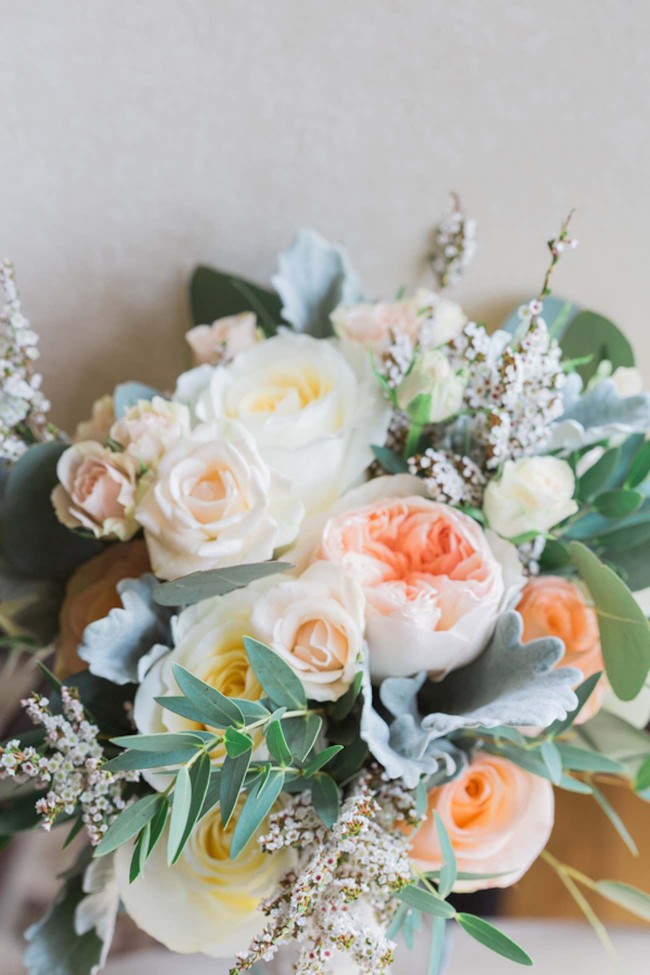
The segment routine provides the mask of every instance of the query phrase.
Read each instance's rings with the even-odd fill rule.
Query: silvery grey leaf
[[[571,449],[604,439],[615,434],[627,434],[646,431],[650,425],[650,395],[646,393],[627,397],[620,396],[613,381],[605,378],[582,394],[582,381],[576,373],[567,377],[563,390],[564,414],[552,427],[550,437],[545,445],[544,450]]]
[[[123,606],[112,609],[107,616],[86,627],[78,655],[89,664],[90,673],[118,684],[136,683],[139,679],[138,667],[140,659],[157,645],[167,646],[171,642],[170,623],[173,612],[172,608],[160,606],[152,597],[157,583],[152,575],[146,574],[137,579],[125,579],[120,581],[117,587]]]
[[[278,271],[273,277],[271,282],[283,301],[282,312],[283,318],[292,324],[297,331],[308,333],[317,338],[324,338],[333,333],[329,315],[340,304],[347,304],[361,300],[362,294],[358,278],[351,266],[345,249],[338,245],[331,244],[315,231],[301,230],[288,249],[279,256]]]

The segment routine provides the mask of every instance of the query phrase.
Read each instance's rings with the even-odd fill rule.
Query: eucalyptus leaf
[[[175,662],[172,666],[174,676],[179,687],[194,706],[207,716],[205,723],[212,727],[222,729],[232,725],[242,726],[244,722],[242,712],[234,702]]]
[[[578,747],[559,741],[556,746],[564,768],[574,771],[581,771],[617,775],[624,775],[626,771],[625,766],[620,762],[594,751]]]
[[[227,753],[232,758],[236,758],[243,754],[252,750],[254,744],[252,739],[248,734],[243,733],[232,727],[228,727],[225,732],[224,741]]]
[[[588,500],[605,489],[612,479],[619,463],[621,454],[620,447],[607,451],[591,466],[580,476],[577,489],[579,498],[583,500]]]
[[[199,724],[207,724],[207,716],[202,709],[193,704],[189,699],[183,696],[161,696],[153,699],[164,708],[175,714],[177,714]]]
[[[104,770],[112,772],[170,768],[184,764],[196,756],[197,747],[186,747],[165,752],[145,752],[130,749],[111,759],[103,765]]]
[[[258,680],[267,694],[274,704],[294,710],[300,710],[307,707],[307,699],[303,686],[299,679],[287,664],[271,649],[258,641],[248,637],[244,637],[244,644],[250,664]]]
[[[516,963],[531,967],[533,962],[529,955],[509,937],[483,918],[464,913],[458,913],[455,918],[459,925],[473,938],[496,953]]]
[[[457,879],[457,864],[454,849],[444,823],[436,809],[434,812],[434,817],[442,858],[442,864],[439,877],[438,888],[438,893],[445,900],[452,891]]]
[[[602,880],[597,882],[595,888],[599,894],[605,898],[646,921],[650,921],[650,894],[626,883],[610,880]]]
[[[553,783],[557,785],[561,782],[563,773],[563,760],[557,746],[549,739],[543,741],[540,747],[540,753],[548,771],[550,779]]]
[[[271,757],[281,765],[290,765],[292,760],[292,753],[287,743],[283,730],[281,722],[277,719],[270,722],[266,729],[266,741]]]
[[[167,752],[178,749],[191,748],[200,749],[204,743],[204,738],[195,732],[166,732],[157,734],[121,736],[111,739],[112,743],[122,748],[129,748],[137,751],[152,752]]]
[[[94,975],[99,971],[105,944],[93,928],[82,934],[77,934],[75,928],[75,916],[78,907],[85,897],[82,885],[82,877],[78,875],[67,879],[54,902],[40,920],[28,929],[25,936],[28,944],[24,957],[25,966],[30,975]]]
[[[244,784],[250,763],[251,757],[251,752],[247,751],[234,759],[227,755],[222,765],[220,784],[220,797],[221,817],[224,830],[228,826]]]
[[[375,458],[387,474],[391,474],[408,473],[409,468],[405,459],[399,454],[387,447],[372,444],[371,448]]]
[[[182,853],[191,834],[202,813],[211,773],[211,764],[209,755],[205,752],[190,767],[181,769],[177,777],[174,791],[168,838],[168,861],[170,865],[176,862]],[[176,813],[179,797],[181,809]],[[182,775],[182,780],[179,793],[179,781]]]
[[[168,582],[158,582],[153,592],[153,598],[160,605],[174,607],[191,605],[212,597],[226,594],[237,589],[245,587],[254,581],[275,574],[287,571],[294,567],[291,563],[276,561],[263,562],[238,565],[225,568],[194,572]]]
[[[273,334],[278,324],[282,324],[281,301],[275,293],[238,276],[218,271],[206,266],[198,266],[194,272],[190,284],[190,296],[193,325],[209,324],[218,319],[249,311],[255,313],[266,334]]]
[[[593,502],[595,510],[609,518],[624,518],[636,512],[644,502],[644,497],[640,492],[624,489],[615,489],[598,495]]]
[[[571,556],[593,599],[598,617],[600,639],[608,678],[616,695],[623,700],[631,700],[642,690],[650,669],[650,627],[643,612],[627,587],[612,569],[604,565],[586,546],[574,541],[570,545]]]
[[[338,754],[342,751],[344,746],[340,745],[331,745],[326,748],[313,757],[307,764],[304,769],[304,774],[308,777],[312,776],[318,771],[323,768]]]
[[[639,856],[638,848],[634,840],[617,811],[616,811],[607,798],[593,783],[590,783],[593,796],[633,856]]]
[[[318,771],[310,781],[312,801],[315,811],[325,826],[331,829],[338,819],[340,803],[340,791],[338,785],[330,775]]]
[[[561,734],[565,731],[573,724],[592,694],[602,675],[601,671],[591,675],[578,685],[575,691],[577,702],[576,707],[569,711],[564,719],[558,720],[552,723],[546,730],[547,736],[556,736]]]
[[[629,488],[636,488],[644,482],[650,473],[650,440],[641,446],[633,459],[628,471],[625,481],[625,486]]]
[[[95,849],[94,856],[103,856],[113,851],[131,839],[154,817],[166,800],[164,796],[157,794],[145,796],[123,810],[111,824],[100,842]]]
[[[270,770],[266,781],[262,781],[250,792],[241,810],[233,833],[230,850],[231,859],[235,859],[249,843],[268,815],[279,796],[284,782],[285,775],[284,771]]]
[[[456,917],[456,911],[446,900],[414,884],[411,884],[402,889],[397,896],[401,902],[414,909],[434,917],[451,918]]]
[[[292,717],[283,721],[283,732],[293,756],[300,763],[305,762],[312,750],[320,733],[323,724],[321,716],[312,713],[301,716]]]
[[[324,338],[332,334],[330,315],[338,305],[354,303],[362,299],[362,294],[356,273],[352,270],[346,251],[340,246],[331,244],[315,231],[301,230],[288,249],[279,256],[277,273],[272,277],[272,284],[282,300],[282,316],[300,332],[305,332],[317,338]]]
[[[585,383],[594,376],[601,361],[606,360],[610,362],[613,368],[634,366],[635,362],[633,350],[631,344],[616,325],[605,317],[594,312],[584,310],[574,317],[562,338],[561,345],[564,356],[569,359],[583,356],[586,351],[593,353],[593,359],[577,369]]]

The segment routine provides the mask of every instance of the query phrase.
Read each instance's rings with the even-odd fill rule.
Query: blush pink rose
[[[420,287],[411,297],[391,302],[361,303],[338,306],[331,315],[334,330],[341,338],[358,342],[377,352],[385,351],[397,335],[405,335],[413,345],[417,343],[422,327],[431,317],[432,310],[438,299],[436,294]]]
[[[139,528],[133,516],[138,469],[138,464],[130,455],[111,451],[94,441],[82,441],[71,446],[58,458],[57,473],[60,483],[52,492],[52,500],[56,514],[61,523],[70,528],[83,528],[102,538],[117,538],[124,541],[132,537]]]
[[[424,871],[439,871],[442,864],[442,856],[434,815],[436,811],[446,828],[455,853],[459,872],[481,874],[501,874],[490,878],[458,880],[453,888],[457,892],[471,892],[478,889],[510,886],[520,879],[545,848],[554,823],[554,795],[551,783],[497,756],[477,753],[468,768],[455,780],[429,791],[427,818],[414,835],[411,845],[411,856],[418,868]]]
[[[524,580],[514,546],[482,528],[472,519],[447,505],[427,499],[424,481],[408,474],[377,478],[348,494],[339,503],[314,537],[295,551],[294,560],[319,558],[331,561],[359,583],[366,597],[366,627],[371,674],[375,680],[399,676],[410,676],[425,670],[435,680],[479,656],[490,637],[499,614],[516,601]]]
[[[523,638],[526,642],[546,636],[558,637],[564,644],[567,652],[557,665],[576,667],[582,672],[584,679],[605,669],[599,635],[597,613],[587,602],[582,590],[576,584],[565,578],[553,576],[540,576],[529,580],[517,608],[523,619]],[[590,719],[600,710],[609,689],[609,684],[603,675],[577,719],[578,724]]]
[[[167,400],[155,395],[151,401],[141,400],[128,409],[125,414],[112,425],[110,432],[111,439],[123,447],[128,453],[147,466],[155,466],[166,451],[175,443],[190,433],[191,422],[189,410],[185,405]]]
[[[187,332],[186,339],[193,353],[193,365],[198,366],[204,364],[214,365],[230,361],[237,355],[261,341],[262,336],[257,324],[256,314],[249,312],[221,318],[208,325],[198,325]]]
[[[81,441],[94,440],[100,443],[104,444],[109,435],[111,426],[115,421],[114,398],[112,394],[107,394],[93,402],[91,419],[78,424],[76,430],[74,439],[76,442]]]

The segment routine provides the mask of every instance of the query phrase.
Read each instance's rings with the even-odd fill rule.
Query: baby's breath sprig
[[[436,225],[433,236],[434,240],[430,258],[431,267],[440,291],[457,284],[474,257],[476,246],[476,220],[467,217],[462,207],[458,194],[451,192],[449,210],[444,218]]]

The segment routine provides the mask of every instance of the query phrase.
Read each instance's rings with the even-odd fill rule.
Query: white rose
[[[397,388],[398,405],[405,411],[418,396],[431,396],[427,411],[426,422],[433,423],[441,422],[458,413],[462,407],[466,382],[462,372],[454,371],[447,357],[443,352],[435,350],[425,350],[418,355],[413,367]]]
[[[298,579],[281,582],[264,593],[255,605],[252,618],[254,635],[270,647],[287,663],[300,679],[309,698],[319,701],[334,701],[343,695],[353,681],[364,646],[363,636],[365,600],[360,586],[330,562],[316,562]]]
[[[425,322],[420,333],[420,341],[422,345],[431,347],[448,343],[460,334],[469,320],[459,304],[448,299],[436,296],[436,300],[432,307],[432,317]]]
[[[348,493],[327,515],[312,521],[288,557],[300,567],[322,558],[332,562],[361,586],[366,599],[366,633],[371,674],[376,681],[388,677],[411,676],[425,670],[435,680],[475,659],[486,646],[500,613],[515,604],[524,582],[516,549],[492,532],[484,532],[477,522],[453,508],[426,498],[426,487],[421,479],[407,474],[377,478]]]
[[[611,374],[611,380],[614,384],[619,395],[624,398],[642,394],[644,390],[643,378],[641,372],[635,367],[624,367],[620,366]]]
[[[156,465],[166,450],[178,440],[190,434],[190,414],[188,408],[182,404],[169,401],[156,395],[151,401],[141,400],[126,411],[124,415],[113,424],[110,430],[110,438],[125,448],[126,452],[148,466]]]
[[[186,339],[192,351],[195,365],[200,365],[205,363],[214,365],[222,361],[229,361],[237,355],[261,341],[263,335],[257,325],[256,314],[249,312],[220,318],[211,324],[199,325],[186,332]]]
[[[506,538],[516,538],[531,532],[543,533],[579,510],[574,498],[575,480],[572,469],[566,461],[550,456],[535,456],[505,463],[501,478],[490,481],[485,493],[483,509],[491,528]]]
[[[431,310],[439,301],[438,296],[430,290],[419,288],[412,296],[391,302],[358,303],[349,305],[340,305],[332,312],[331,319],[335,331],[341,338],[359,343],[365,347],[379,353],[385,351],[392,343],[396,336],[405,335],[414,346],[419,340],[421,330],[431,315]]]
[[[199,381],[209,378],[209,384],[196,399],[196,415],[203,420],[227,418],[240,422],[253,437],[261,455],[271,468],[288,478],[296,494],[308,512],[323,510],[360,477],[373,458],[370,444],[384,442],[390,416],[390,410],[363,349],[350,344],[345,356],[336,344],[303,335],[283,333],[239,355],[232,363],[201,374]],[[197,395],[196,384],[181,377],[183,389],[193,398]]]
[[[253,440],[243,427],[230,422],[221,426],[206,424],[196,428],[189,438],[180,441],[162,458],[155,480],[136,508],[136,518],[143,527],[153,569],[156,575],[169,579],[196,571],[270,559],[275,549],[287,544],[295,538],[302,516],[302,507],[293,495],[286,480],[273,472],[261,458]]]
[[[135,695],[133,717],[140,734],[151,734],[197,730],[197,723],[161,707],[155,698],[178,695],[180,691],[173,673],[173,665],[177,663],[227,697],[256,701],[263,696],[262,689],[250,665],[242,638],[253,633],[251,615],[262,586],[270,584],[268,579],[240,590],[202,601],[182,611],[173,622],[173,648],[171,652],[155,659],[144,675]],[[169,785],[168,776],[163,773],[144,771],[143,776],[154,788],[162,790]],[[224,745],[219,745],[210,753],[214,763],[222,762],[226,754]],[[256,745],[261,744],[261,734],[254,737]]]
[[[267,918],[258,908],[260,901],[274,892],[281,877],[291,865],[292,856],[285,851],[266,853],[261,850],[255,838],[267,832],[268,819],[264,822],[250,842],[234,861],[230,859],[230,842],[240,811],[235,812],[227,829],[223,829],[218,804],[199,821],[179,859],[173,866],[168,866],[166,854],[166,833],[162,836],[137,880],[129,884],[129,872],[133,846],[127,843],[117,850],[115,858],[116,877],[122,902],[136,925],[172,951],[187,954],[199,952],[217,958],[229,958],[245,948],[264,928]]]

